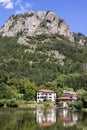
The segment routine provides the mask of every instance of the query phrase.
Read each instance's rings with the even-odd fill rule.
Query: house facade
[[[57,100],[55,101],[57,106],[60,102],[61,103],[63,104],[63,107],[67,107],[69,105],[67,104],[73,103],[77,101],[77,96],[75,92],[69,91],[64,91],[64,92],[61,97],[55,99]]]
[[[41,102],[49,100],[53,102],[55,102],[56,97],[56,93],[54,91],[46,89],[42,89],[37,91],[36,100],[37,102]]]

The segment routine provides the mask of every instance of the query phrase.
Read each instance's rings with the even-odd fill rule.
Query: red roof
[[[60,100],[75,100],[69,97],[61,97],[57,99]]]
[[[54,93],[54,91],[46,89],[40,89],[42,90],[38,90],[38,92],[42,92],[49,93]]]
[[[51,122],[41,122],[43,123],[38,123],[39,126],[51,126],[55,124]]]
[[[66,123],[67,126],[72,126],[76,124],[78,122],[73,120],[72,121],[72,117],[60,117],[61,120],[65,123]]]
[[[72,91],[66,91],[68,92],[64,92],[63,94],[67,94],[76,95],[76,93]]]
[[[60,117],[61,120],[67,122],[72,121],[72,116],[69,116],[65,117]]]

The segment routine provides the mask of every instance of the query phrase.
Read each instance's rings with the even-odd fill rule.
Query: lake
[[[39,108],[35,109],[37,110],[31,109],[16,109],[12,108],[10,109],[4,108],[0,108],[0,130],[87,130],[87,113],[81,111],[77,112],[73,112],[69,110],[63,109],[55,109],[51,108],[47,109],[46,107],[45,109]]]

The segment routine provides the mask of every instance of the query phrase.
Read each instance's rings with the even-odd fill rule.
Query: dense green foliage
[[[12,99],[6,103],[7,107],[18,107],[18,104],[15,99]]]
[[[72,43],[65,38],[64,36],[54,35],[50,36],[46,35],[39,35],[41,36],[32,37],[28,37],[27,35],[27,42],[29,45],[18,44],[17,42],[17,38],[7,37],[0,37],[0,99],[10,99],[12,98],[30,100],[34,100],[36,90],[42,88],[46,88],[55,90],[57,92],[57,96],[60,96],[65,87],[72,88],[76,91],[82,88],[86,91],[87,91],[87,48],[86,46],[82,46],[77,43]],[[66,58],[61,59],[60,60],[56,54],[57,51],[60,54]]]

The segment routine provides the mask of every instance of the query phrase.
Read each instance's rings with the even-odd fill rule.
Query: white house
[[[46,89],[40,89],[42,90],[38,90],[37,93],[36,100],[37,102],[41,102],[49,100],[53,102],[55,101],[56,97],[56,93],[54,91]]]

